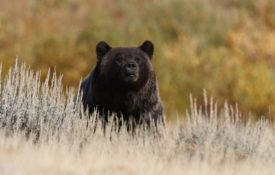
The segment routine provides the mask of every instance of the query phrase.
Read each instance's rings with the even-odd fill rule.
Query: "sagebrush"
[[[40,73],[34,72],[24,64],[20,66],[16,64],[13,68],[10,68],[8,76],[0,84],[0,122],[1,126],[0,137],[0,170],[1,174],[151,174],[235,174],[273,174],[275,161],[275,132],[270,123],[263,119],[255,123],[250,121],[243,122],[237,106],[233,108],[225,103],[223,108],[219,110],[217,105],[212,98],[208,98],[205,91],[205,106],[197,106],[195,98],[190,97],[191,106],[183,119],[180,115],[177,122],[159,127],[157,132],[142,127],[138,128],[135,134],[130,134],[124,124],[120,131],[114,130],[115,120],[107,124],[105,130],[101,129],[100,123],[96,124],[96,112],[89,120],[79,101],[79,94],[75,94],[71,89],[63,91],[61,80],[62,77],[58,78],[54,72],[51,77],[49,72],[45,82],[40,82]],[[94,129],[96,125],[98,129]]]

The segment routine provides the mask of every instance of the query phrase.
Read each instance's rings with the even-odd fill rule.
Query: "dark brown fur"
[[[127,123],[132,117],[137,123],[144,121],[149,122],[150,117],[156,122],[163,122],[163,110],[159,94],[156,76],[152,65],[153,45],[150,41],[145,41],[140,47],[116,47],[112,48],[106,43],[103,41],[98,43],[96,48],[98,60],[97,63],[90,73],[84,80],[81,85],[81,89],[83,92],[83,102],[85,110],[89,108],[89,113],[93,113],[95,109],[99,110],[101,115],[107,116],[107,114],[116,113],[119,117],[123,116],[123,118]]]

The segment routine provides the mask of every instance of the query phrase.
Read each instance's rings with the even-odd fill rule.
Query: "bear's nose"
[[[126,70],[129,72],[134,72],[136,70],[137,66],[135,62],[128,62],[126,65]]]

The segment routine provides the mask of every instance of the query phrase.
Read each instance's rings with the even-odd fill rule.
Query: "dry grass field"
[[[0,175],[149,175],[275,175],[275,92],[275,0],[99,0],[0,0],[0,75]],[[104,40],[114,46],[123,46],[138,45],[148,39],[154,42],[155,49],[153,64],[158,78],[160,93],[167,120],[167,125],[149,129],[142,125],[133,133],[127,133],[127,127],[123,125],[118,133],[115,121],[110,120],[104,133],[101,125],[96,125],[96,112],[89,120],[80,103],[81,94],[77,94],[79,81],[89,73],[97,61],[95,47],[98,41]]]
[[[233,107],[225,103],[223,108],[218,109],[217,104],[204,91],[204,106],[197,106],[195,98],[190,96],[190,108],[184,116],[179,116],[177,121],[158,128],[146,129],[146,126],[142,126],[134,133],[129,134],[124,124],[118,133],[114,128],[116,122],[109,122],[104,133],[99,123],[94,131],[96,114],[92,115],[91,120],[87,120],[87,115],[82,109],[79,99],[70,89],[63,91],[61,79],[49,73],[45,81],[41,82],[39,73],[35,73],[24,65],[18,66],[17,64],[9,70],[9,74],[0,84],[0,175],[7,175],[56,175],[136,175],[175,175],[179,174],[196,175],[230,175],[254,175],[275,174],[275,134],[273,126],[266,120],[262,119],[256,122],[247,121],[243,122],[237,106]]]

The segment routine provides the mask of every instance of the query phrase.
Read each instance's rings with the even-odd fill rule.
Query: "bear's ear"
[[[148,40],[146,40],[146,42],[145,40],[141,46],[138,47],[147,54],[150,58],[151,60],[153,55],[154,50],[154,46],[152,42]]]
[[[97,44],[96,48],[96,52],[98,60],[101,60],[103,57],[111,48],[105,41],[101,41]]]

